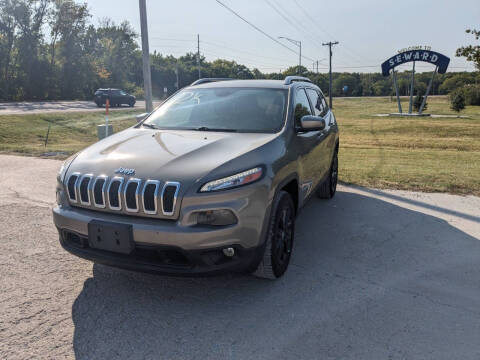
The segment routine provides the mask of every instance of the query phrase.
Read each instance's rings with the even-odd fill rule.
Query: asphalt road
[[[24,157],[0,156],[0,165],[3,175],[0,179],[0,359],[55,358],[101,359],[311,359],[480,359],[480,198],[395,191],[385,191],[341,186],[334,201],[312,200],[298,217],[296,239],[291,267],[283,279],[273,282],[242,275],[227,275],[209,278],[172,278],[124,271],[93,264],[70,255],[61,249],[51,217],[57,161]]]
[[[22,102],[0,103],[0,115],[12,115],[33,114],[55,112],[74,112],[97,111],[105,111],[105,107],[99,109],[93,101],[43,101],[41,102]],[[145,101],[137,101],[134,108],[137,109],[145,109]],[[130,109],[126,104],[121,107],[110,109],[114,111],[121,109]],[[154,100],[154,107],[158,106],[160,102]]]

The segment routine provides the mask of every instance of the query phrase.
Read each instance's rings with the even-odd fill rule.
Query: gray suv
[[[299,210],[314,193],[325,200],[334,196],[337,184],[339,136],[337,123],[320,89],[306,78],[289,76],[284,80],[246,80],[200,79],[172,96],[158,108],[135,126],[101,140],[68,159],[60,169],[57,179],[57,205],[53,210],[53,218],[60,235],[61,245],[72,254],[100,263],[129,269],[170,274],[207,274],[225,271],[247,271],[261,277],[278,278],[287,270],[293,247],[295,218]]]

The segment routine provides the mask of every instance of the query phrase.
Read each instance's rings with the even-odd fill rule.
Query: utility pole
[[[201,77],[200,57],[200,45],[199,34],[197,34],[197,57],[198,75],[198,79],[202,78]]]
[[[333,108],[332,99],[332,46],[340,43],[338,41],[332,42],[331,41],[327,43],[322,43],[323,46],[329,46],[329,105],[331,109]]]
[[[146,111],[149,113],[153,111],[152,95],[151,72],[150,66],[149,47],[148,32],[147,19],[146,4],[146,0],[139,0],[140,15],[141,29],[142,51],[143,57],[143,69],[144,91]]]
[[[319,70],[318,72],[319,64],[319,60],[317,60],[316,63],[316,72],[318,75]]]

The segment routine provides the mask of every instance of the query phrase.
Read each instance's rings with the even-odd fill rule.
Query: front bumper
[[[262,246],[246,249],[239,245],[231,245],[235,250],[234,256],[226,257],[223,253],[223,248],[217,248],[198,250],[186,250],[172,246],[156,246],[136,245],[134,251],[128,255],[95,249],[88,246],[88,238],[70,231],[60,230],[60,242],[63,248],[72,254],[87,260],[106,265],[137,271],[173,275],[211,275],[224,272],[243,271],[253,269],[258,262],[262,253]]]
[[[257,261],[262,248],[266,221],[269,217],[270,206],[265,193],[256,187],[245,188],[231,193],[233,200],[226,201],[224,195],[216,194],[209,196],[196,196],[191,199],[184,199],[182,204],[183,212],[177,220],[131,216],[70,206],[65,200],[64,192],[59,188],[57,194],[62,205],[53,208],[53,220],[59,232],[61,245],[72,254],[99,263],[136,270],[172,274],[214,273],[224,271],[240,271],[248,268]],[[128,255],[95,249],[88,246],[88,225],[92,220],[131,225],[133,241],[135,245],[134,251]],[[194,225],[189,221],[191,212],[213,208],[227,208],[234,212],[238,219],[238,224],[225,226]],[[222,249],[232,247],[236,250],[233,257],[224,256]]]

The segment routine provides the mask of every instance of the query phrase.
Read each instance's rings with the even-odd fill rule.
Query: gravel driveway
[[[124,271],[93,264],[70,255],[60,248],[51,215],[54,199],[55,177],[59,161],[2,155],[0,159],[2,175],[0,182],[0,359],[55,358],[104,359],[380,359],[480,359],[480,198],[398,191],[387,191],[341,186],[335,199],[331,201],[312,200],[299,215],[293,263],[285,276],[276,283],[242,275],[227,275],[209,278],[172,278]]]

